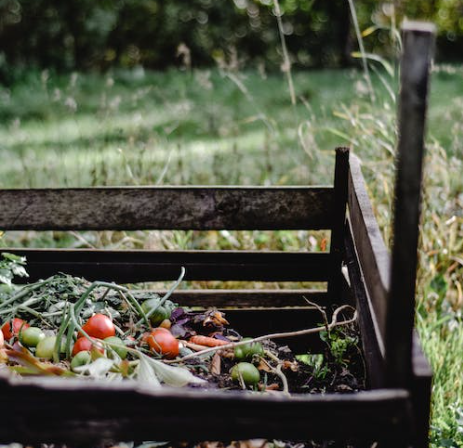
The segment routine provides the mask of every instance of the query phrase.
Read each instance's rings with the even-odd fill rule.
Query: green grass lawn
[[[293,107],[283,74],[260,74],[256,71],[234,72],[204,71],[154,73],[116,72],[103,76],[89,74],[60,76],[32,72],[9,89],[0,88],[0,185],[7,188],[107,185],[188,184],[216,184],[299,185],[332,183],[335,146],[350,145],[362,160],[364,173],[385,238],[389,242],[395,140],[395,80],[387,78],[386,86],[379,78],[373,79],[377,100],[371,105],[362,75],[355,71],[310,71],[293,73],[298,103]],[[417,326],[435,373],[431,440],[435,447],[463,447],[463,378],[461,374],[463,355],[463,327],[461,323],[463,294],[463,67],[436,67],[433,77],[430,104],[426,185],[420,253]],[[263,246],[294,249],[308,244],[307,234],[281,232],[276,235],[223,233],[198,240],[190,234],[97,234],[89,232],[81,235],[31,234],[6,233],[0,244],[48,245],[150,247],[153,243],[167,247],[229,247],[254,248]],[[311,249],[317,246],[317,235],[310,239]]]

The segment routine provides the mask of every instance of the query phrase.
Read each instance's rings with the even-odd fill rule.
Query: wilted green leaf
[[[160,361],[150,358],[145,355],[140,355],[140,361],[142,364],[142,359],[149,365],[156,375],[157,379],[170,386],[177,387],[182,387],[188,384],[200,384],[205,383],[205,380],[196,377],[188,370],[186,368],[170,366]]]
[[[162,386],[152,367],[148,361],[147,362],[148,357],[144,356],[140,356],[140,363],[139,361],[137,380],[141,383],[148,385],[154,388],[158,388]]]
[[[91,377],[96,378],[100,378],[105,376],[114,365],[115,361],[104,357],[101,357],[89,364],[73,368],[78,373],[87,373]]]

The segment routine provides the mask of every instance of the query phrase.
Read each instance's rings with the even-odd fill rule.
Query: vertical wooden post
[[[401,87],[399,105],[399,135],[393,235],[394,239],[392,254],[391,282],[386,321],[386,381],[390,387],[410,387],[412,375],[412,345],[415,307],[415,286],[416,278],[422,178],[422,167],[424,151],[425,118],[426,114],[429,71],[434,45],[434,25],[417,22],[410,22],[402,25],[403,51],[401,62]]]
[[[342,283],[342,277],[341,268],[343,257],[345,230],[348,187],[349,157],[349,148],[344,147],[336,148],[336,156],[334,186],[334,223],[331,234],[330,252],[332,258],[330,279],[328,283],[328,295],[331,303],[340,303],[341,299]]]

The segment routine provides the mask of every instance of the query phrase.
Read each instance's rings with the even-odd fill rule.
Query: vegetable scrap
[[[279,394],[308,393],[331,391],[343,393],[356,391],[365,387],[365,373],[355,325],[355,311],[347,304],[332,311],[330,323],[325,311],[317,305],[320,312],[321,326],[292,332],[268,334],[252,338],[237,332],[221,310],[213,309],[193,310],[176,304],[169,299],[183,279],[183,269],[178,279],[162,297],[157,293],[100,281],[92,282],[65,274],[59,274],[37,282],[21,285],[14,284],[15,276],[26,277],[25,260],[12,254],[3,254],[0,263],[0,370],[19,377],[34,375],[103,379],[109,381],[124,380],[142,383],[154,388],[166,386],[250,391],[257,393]],[[319,333],[325,348],[319,353],[294,353],[284,342],[284,338],[307,335],[313,333]]]

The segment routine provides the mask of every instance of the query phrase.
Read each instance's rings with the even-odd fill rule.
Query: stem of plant
[[[1,305],[2,308],[14,302],[23,298],[29,294],[30,292],[40,288],[41,286],[45,285],[54,279],[51,277],[47,279],[27,286],[23,288],[18,292],[14,295],[12,296],[8,299],[4,301]]]
[[[355,7],[353,0],[348,0],[352,18],[359,47],[362,58],[363,69],[370,94],[371,102],[374,103],[376,99],[369,72],[365,49],[364,48],[363,41],[359,26],[356,12]]]
[[[190,354],[184,357],[177,359],[163,361],[166,363],[176,363],[183,362],[189,359],[219,350],[223,350],[239,346],[270,339],[278,339],[282,338],[302,336],[304,335],[318,333],[327,329],[327,326],[312,328],[289,332],[274,333],[261,336],[249,340],[231,343],[217,347],[209,348],[205,350]],[[339,307],[334,311],[332,319],[328,326],[328,330],[330,330],[337,326],[347,325],[356,321],[357,317],[357,311],[349,305],[344,305]],[[347,309],[354,310],[354,314],[352,318],[339,322],[337,321],[337,317],[340,312]]]
[[[147,319],[161,306],[166,302],[175,290],[179,285],[183,279],[186,272],[185,268],[181,266],[181,271],[180,275],[176,281],[161,300],[157,306],[153,308],[145,315],[146,319]],[[136,325],[134,326],[138,326],[142,323],[143,319],[134,324]],[[150,324],[148,320],[146,325],[150,326]],[[142,315],[144,315],[143,311],[142,310]]]
[[[288,52],[286,42],[283,23],[281,10],[279,0],[274,0],[275,14],[277,21],[278,28],[282,47],[283,57],[283,71],[286,73],[292,106],[296,106],[296,98],[294,86],[292,77],[291,68],[291,63]]]

